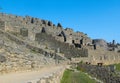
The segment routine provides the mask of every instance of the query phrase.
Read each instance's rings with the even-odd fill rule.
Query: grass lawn
[[[96,81],[91,79],[83,72],[75,72],[71,70],[65,70],[65,71],[62,78],[61,83],[96,83]]]
[[[119,64],[115,64],[117,72],[118,71],[120,71],[120,62]]]

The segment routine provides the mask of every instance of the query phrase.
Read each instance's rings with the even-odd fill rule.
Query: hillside
[[[59,23],[56,25],[50,21],[32,17],[28,16],[23,17],[7,14],[0,13],[0,70],[1,78],[3,78],[3,74],[6,74],[6,78],[7,77],[6,73],[10,74],[12,71],[12,73],[17,72],[21,72],[32,71],[33,73],[34,74],[38,76],[35,72],[36,71],[40,71],[44,68],[47,69],[48,67],[53,68],[51,71],[48,70],[50,74],[52,74],[52,76],[45,77],[41,77],[42,78],[40,79],[45,81],[44,78],[52,81],[51,83],[55,80],[60,81],[60,79],[66,66],[68,67],[71,63],[76,63],[83,62],[91,64],[96,65],[101,62],[103,65],[107,65],[116,63],[120,63],[120,45],[115,43],[115,40],[111,43],[106,42],[104,39],[92,39],[82,32],[75,32],[70,28],[63,29],[65,28]],[[25,76],[29,74],[30,73],[24,73]],[[60,70],[56,69],[57,65]],[[55,67],[56,71],[57,72],[53,72]],[[27,82],[30,80],[26,80]],[[41,73],[39,74],[41,76]]]

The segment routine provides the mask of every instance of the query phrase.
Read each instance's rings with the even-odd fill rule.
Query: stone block
[[[4,41],[2,40],[0,40],[0,47],[4,45]]]
[[[46,83],[46,79],[45,78],[41,78],[37,83]]]
[[[0,20],[0,29],[5,30],[5,22]]]
[[[1,55],[0,56],[0,62],[2,63],[7,61],[5,60],[7,60],[5,56]]]
[[[27,37],[28,35],[28,29],[26,28],[22,28],[20,29],[20,33],[23,37]]]
[[[109,66],[110,72],[114,72],[116,68],[114,65],[111,65]]]
[[[56,53],[60,53],[60,48],[57,48],[56,51]]]

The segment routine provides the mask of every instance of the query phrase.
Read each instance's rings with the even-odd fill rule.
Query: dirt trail
[[[42,68],[41,70],[37,71],[22,72],[12,73],[8,74],[0,75],[0,83],[23,83],[32,82],[30,81],[35,82],[33,81],[38,80],[42,77],[43,77],[47,76],[57,71],[62,69],[63,68],[65,67],[61,66],[54,66],[56,67],[51,66],[53,67]]]

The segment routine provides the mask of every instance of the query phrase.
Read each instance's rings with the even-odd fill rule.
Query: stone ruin
[[[27,37],[28,35],[28,29],[24,28],[21,28],[20,31],[20,35],[24,36],[22,37]]]
[[[4,30],[5,24],[5,22],[1,20],[0,21],[0,28]]]
[[[0,18],[2,19],[5,24],[6,21],[6,26],[11,27],[14,29],[9,30],[15,32],[20,30],[22,27],[27,28],[28,28],[29,31],[28,34],[29,37],[29,32],[33,32],[34,34],[38,33],[39,30],[39,32],[43,31],[43,27],[44,28],[44,32],[46,32],[48,34],[52,34],[54,37],[55,35],[58,40],[60,39],[61,41],[60,35],[61,33],[62,37],[64,37],[63,40],[64,41],[68,43],[73,44],[72,41],[72,40],[77,41],[74,43],[82,44],[79,42],[82,41],[84,42],[82,43],[83,45],[87,45],[88,43],[92,43],[90,38],[87,37],[84,33],[80,32],[75,33],[73,30],[69,28],[63,29],[62,25],[59,23],[58,23],[56,27],[51,21],[43,20],[37,19],[39,18],[34,18],[29,16],[23,17],[11,15],[4,14],[0,14]],[[1,26],[5,25],[1,22],[3,25]],[[32,35],[31,33],[30,35]]]
[[[3,27],[7,32],[19,34],[23,37],[26,37],[29,41],[33,42],[35,41],[42,42],[39,39],[39,38],[42,39],[41,34],[42,33],[44,33],[48,35],[51,35],[51,39],[53,36],[53,40],[50,41],[53,42],[58,41],[55,43],[58,43],[57,49],[58,48],[60,47],[59,43],[62,42],[60,43],[64,42],[67,46],[68,48],[72,48],[69,46],[71,45],[73,49],[73,53],[74,53],[74,49],[76,49],[77,51],[77,48],[73,48],[78,46],[75,45],[78,44],[79,44],[79,47],[80,48],[82,49],[80,50],[84,50],[81,45],[87,45],[89,41],[89,43],[91,43],[91,39],[87,37],[84,33],[78,32],[80,33],[76,33],[71,29],[69,28],[63,29],[62,25],[60,23],[56,24],[58,25],[56,26],[50,21],[45,20],[31,17],[29,16],[24,17],[11,15],[4,14],[0,14],[0,19],[4,20],[0,22],[1,24],[2,29],[3,31]],[[48,43],[50,46],[49,39],[48,41],[46,37],[46,43]],[[64,46],[60,48],[61,50],[64,49]],[[80,56],[87,56],[89,55],[78,55]],[[87,49],[86,52],[82,52],[87,54]],[[83,43],[79,42],[82,41]],[[10,28],[10,29],[7,28],[11,27]],[[71,49],[67,50],[70,51],[70,50]],[[77,54],[79,52],[75,53]],[[74,43],[72,42],[75,41]],[[55,46],[54,44],[53,46]],[[79,50],[78,48],[78,52]],[[75,55],[77,56],[79,56],[77,55]],[[52,49],[52,46],[51,47]]]
[[[119,46],[120,48],[120,45],[115,43],[115,40],[111,41],[113,42],[111,43],[112,42],[108,43],[104,40],[102,39],[93,39],[92,43],[95,45],[95,49],[97,47],[105,48],[103,49],[110,51],[114,51],[118,52],[120,50]]]
[[[66,57],[70,59],[72,57],[89,57],[87,56],[94,54],[88,51],[91,50],[97,50],[93,52],[98,52],[102,49],[106,50],[104,51],[110,50],[110,49],[119,51],[120,49],[120,45],[115,45],[108,43],[107,43],[103,40],[98,40],[100,39],[94,40],[93,38],[93,40],[84,33],[79,31],[75,32],[70,28],[68,28],[64,29],[60,23],[57,24],[57,26],[50,21],[41,19],[35,18],[28,16],[23,17],[19,16],[5,14],[1,13],[0,16],[0,24],[1,30],[5,30],[5,31],[10,33],[17,34],[17,36],[21,38],[26,41],[33,43],[37,42],[39,47],[43,45],[50,49],[55,50],[58,48],[59,48],[61,53],[65,54]],[[99,54],[98,53],[94,53],[97,54],[99,57]],[[97,58],[99,58],[98,56]]]
[[[119,58],[120,58],[119,54],[114,56],[110,55],[111,54],[115,55],[114,54],[113,52],[108,54],[107,51],[114,51],[119,52],[120,50],[120,44],[116,44],[114,39],[112,43],[108,43],[103,40],[99,39],[92,39],[82,32],[75,32],[70,28],[66,28],[65,30],[59,22],[57,25],[57,26],[50,21],[45,20],[41,19],[35,18],[28,16],[23,17],[19,16],[5,14],[1,13],[0,16],[0,33],[5,35],[8,38],[16,43],[20,45],[22,45],[33,52],[36,52],[41,54],[48,58],[51,58],[55,60],[55,64],[56,62],[58,64],[67,59],[68,60],[69,59],[70,60],[78,58],[79,59],[78,61],[83,60],[81,59],[82,57],[84,61],[86,57],[87,59],[86,65],[82,65],[82,66],[88,73],[93,75],[93,76],[102,80],[107,83],[119,83],[120,81],[120,77],[111,75],[114,73],[115,73],[114,68],[113,66],[105,67],[103,66],[105,63],[107,61],[111,63],[119,63]],[[28,64],[29,62],[24,61],[25,66],[29,66],[26,68],[40,68],[39,62],[37,64],[33,63]],[[56,75],[59,79],[60,78],[59,74],[56,74],[54,78],[54,76],[46,78],[41,78],[38,82],[44,81],[49,81],[47,80],[48,78],[50,83],[52,77],[52,80],[56,79]],[[6,56],[0,55],[0,63],[3,63],[7,61],[7,60]],[[9,71],[11,70],[9,69],[10,65],[9,64],[4,68],[7,68],[7,66]],[[97,66],[91,65],[93,61],[94,64],[97,64]],[[26,57],[24,57],[24,60],[26,60]],[[11,66],[15,68],[17,67],[15,66]],[[18,66],[18,70],[20,69]],[[102,52],[102,53],[99,52],[103,51]],[[51,83],[54,82],[54,81],[51,82]],[[92,56],[95,55],[97,56]]]
[[[115,69],[115,66],[114,65],[104,66],[103,67],[103,63],[98,63],[98,65],[94,65],[88,64],[89,63],[83,64],[79,63],[78,66],[85,72],[86,72],[93,77],[99,79],[99,82],[102,83],[120,83],[120,76],[119,71],[118,73]]]
[[[120,46],[118,42],[116,45],[115,40],[113,40],[111,44],[111,42],[107,44],[108,46],[108,50],[111,51],[119,52],[120,50]]]

